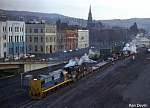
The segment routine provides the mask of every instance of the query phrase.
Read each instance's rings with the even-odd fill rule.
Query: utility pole
[[[21,87],[22,89],[22,84],[23,80],[22,82],[23,78],[23,73],[20,73],[21,77],[20,75],[21,79]]]

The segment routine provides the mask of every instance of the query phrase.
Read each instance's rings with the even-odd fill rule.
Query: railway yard
[[[29,95],[28,97],[28,92],[25,92],[20,86],[20,76],[17,76],[5,79],[0,79],[0,92],[1,90],[0,99],[1,97],[0,102],[1,108],[129,108],[129,104],[139,104],[144,106],[148,108],[150,107],[150,85],[149,87],[150,81],[149,77],[150,75],[150,56],[148,53],[142,52],[137,55],[134,60],[130,57],[123,60],[116,61],[115,63],[110,66],[102,68],[99,70],[93,73],[88,75],[80,80],[72,84],[66,86],[58,90],[51,93],[46,97],[40,100],[32,100]],[[55,70],[63,67],[63,65],[59,66],[55,66],[55,68],[51,68],[51,70]],[[35,72],[37,73],[41,73],[48,70],[41,70]]]

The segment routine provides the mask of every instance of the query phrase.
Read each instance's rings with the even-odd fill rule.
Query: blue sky
[[[3,9],[13,10],[28,11],[40,12],[49,13],[57,13],[65,15],[74,17],[87,19],[87,17],[89,9],[90,3],[92,7],[93,18],[97,20],[110,19],[119,19],[138,18],[150,18],[150,0],[0,0],[0,8]]]

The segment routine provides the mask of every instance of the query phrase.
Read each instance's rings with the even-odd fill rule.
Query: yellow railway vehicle
[[[73,81],[71,80],[67,80],[60,83],[49,88],[44,89],[46,88],[42,88],[42,86],[41,82],[42,84],[41,80],[40,80],[35,79],[31,81],[31,84],[30,95],[32,99],[40,99],[46,97],[49,92],[51,92],[55,91],[61,87],[69,84]]]
[[[72,81],[72,79],[69,79],[68,74],[67,76],[67,72],[62,72],[62,70],[56,70],[58,71],[53,71],[55,72],[48,74],[50,75],[40,75],[35,79],[31,80],[30,92],[29,93],[33,100],[34,99],[40,99],[44,97],[50,92],[54,91],[59,88],[66,85],[70,84]]]

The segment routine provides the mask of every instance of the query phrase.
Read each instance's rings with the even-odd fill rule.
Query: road
[[[129,108],[129,104],[146,104],[148,108],[150,107],[150,97],[149,99],[150,93],[150,85],[149,87],[150,80],[149,75],[150,77],[149,69],[150,71],[150,56],[147,54],[139,54],[136,58],[135,60],[126,60],[117,62],[116,64],[100,72],[97,72],[90,75],[84,78],[78,82],[70,86],[68,86],[50,95],[46,98],[42,100],[38,101],[34,101],[19,107],[24,108]]]

